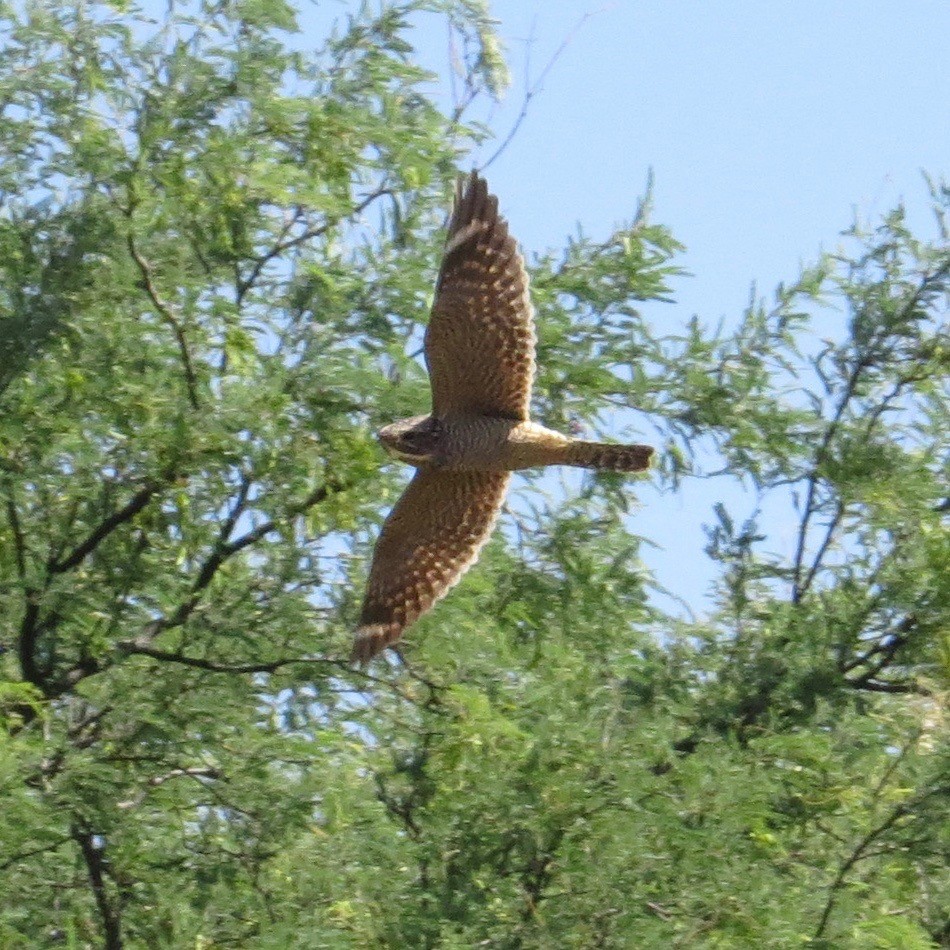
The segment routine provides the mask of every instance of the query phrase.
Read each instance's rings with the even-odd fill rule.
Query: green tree
[[[0,5],[0,904],[0,943],[11,946],[496,947],[926,947],[950,945],[950,759],[944,718],[950,677],[950,535],[947,531],[948,234],[928,243],[908,232],[899,209],[722,330],[692,322],[683,334],[659,335],[642,316],[644,302],[669,299],[678,245],[641,207],[629,225],[598,241],[580,238],[531,263],[541,345],[536,411],[548,424],[590,423],[610,405],[664,447],[655,480],[669,495],[704,470],[794,518],[796,543],[786,557],[723,503],[712,514],[707,552],[717,564],[719,600],[712,614],[690,621],[659,609],[627,508],[634,486],[607,475],[588,478],[577,495],[552,499],[528,478],[476,571],[413,631],[408,663],[353,670],[344,663],[372,537],[406,473],[383,463],[372,430],[426,406],[427,384],[417,351],[456,166],[485,135],[470,107],[504,87],[504,63],[482,3],[448,0],[367,6],[340,20],[316,51],[304,51],[291,7],[246,0],[177,8],[158,23],[120,3]],[[413,51],[414,27],[433,15],[447,18],[460,41],[463,99],[446,114]],[[934,186],[934,207],[946,211],[950,191]]]

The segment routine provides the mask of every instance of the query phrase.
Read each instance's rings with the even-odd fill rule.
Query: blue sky
[[[746,303],[753,279],[764,290],[795,274],[799,262],[812,259],[821,246],[830,247],[855,214],[876,217],[904,196],[920,226],[931,226],[920,170],[945,172],[950,148],[950,71],[947,67],[950,7],[946,2],[714,3],[626,0],[598,7],[597,0],[563,0],[557,4],[500,0],[491,6],[507,43],[514,83],[492,123],[504,132],[520,108],[527,41],[531,36],[531,68],[535,76],[585,13],[591,13],[549,73],[516,138],[489,172],[516,233],[528,250],[559,244],[578,222],[594,234],[631,215],[650,167],[656,178],[655,219],[669,225],[688,250],[682,261],[695,276],[678,284],[675,320],[695,312],[711,319],[733,314]]]

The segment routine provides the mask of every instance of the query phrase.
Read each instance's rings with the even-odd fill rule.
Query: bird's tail
[[[574,440],[567,446],[565,464],[582,468],[601,469],[625,472],[635,472],[647,469],[654,451],[651,446],[636,444],[628,445],[603,443]]]

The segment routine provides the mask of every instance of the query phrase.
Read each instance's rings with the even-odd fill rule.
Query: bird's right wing
[[[385,522],[375,549],[365,598],[350,660],[365,663],[394,641],[456,583],[477,558],[480,550],[489,537],[504,499],[510,475],[504,472],[448,471],[422,468],[418,470]]]
[[[473,172],[469,178],[459,180],[431,315],[425,338],[425,353],[431,381],[434,414],[473,413],[500,416],[519,421],[527,419],[535,364],[535,338],[527,275],[522,258],[503,218],[498,215],[497,199],[488,193],[486,182]]]

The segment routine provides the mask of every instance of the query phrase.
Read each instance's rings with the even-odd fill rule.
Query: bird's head
[[[413,465],[417,465],[430,461],[440,445],[443,435],[443,426],[439,420],[431,416],[420,416],[402,420],[384,427],[378,433],[379,440],[387,450],[401,460]]]

